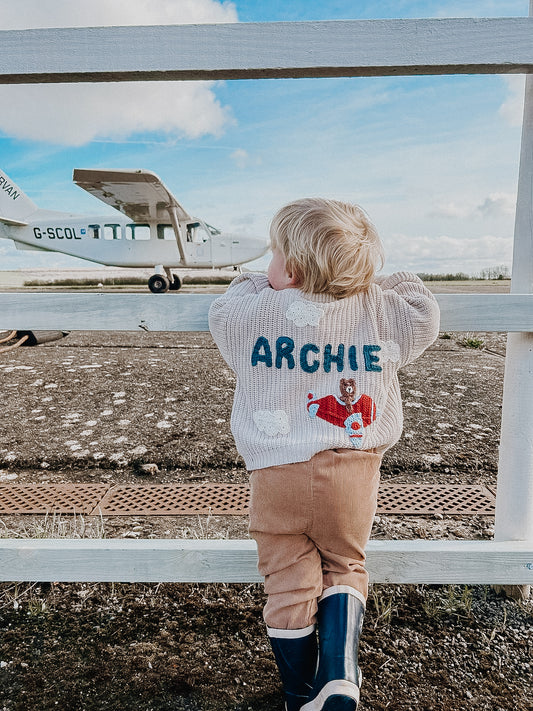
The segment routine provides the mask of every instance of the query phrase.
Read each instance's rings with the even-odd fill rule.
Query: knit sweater
[[[338,448],[375,449],[382,453],[399,439],[404,421],[397,370],[416,358],[438,337],[439,313],[435,298],[415,274],[400,272],[387,277],[378,277],[367,292],[338,300],[326,294],[305,294],[297,289],[273,290],[264,274],[246,273],[236,278],[224,294],[212,303],[209,313],[209,324],[212,335],[223,357],[237,377],[231,420],[231,427],[237,448],[249,470],[309,460],[315,454],[322,450]]]

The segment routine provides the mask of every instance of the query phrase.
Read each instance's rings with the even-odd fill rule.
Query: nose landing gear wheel
[[[164,293],[168,291],[170,286],[169,281],[166,276],[157,274],[155,274],[149,278],[148,284],[149,288],[152,293]]]

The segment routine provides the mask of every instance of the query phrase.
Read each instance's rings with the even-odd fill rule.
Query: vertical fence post
[[[496,507],[495,540],[533,540],[533,333],[509,333],[508,338],[504,382],[503,408]],[[515,225],[511,290],[514,293],[533,293],[533,74],[526,77],[525,101]],[[529,14],[533,17],[533,0],[530,0]]]

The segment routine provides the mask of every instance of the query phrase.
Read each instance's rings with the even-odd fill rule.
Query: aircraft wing
[[[104,202],[123,213],[134,222],[142,223],[155,221],[165,223],[169,222],[169,207],[173,208],[180,221],[188,221],[193,219],[176,200],[157,175],[149,171],[140,170],[134,171],[92,170],[74,169],[73,179],[76,184]]]

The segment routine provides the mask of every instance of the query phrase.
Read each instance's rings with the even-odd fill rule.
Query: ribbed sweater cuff
[[[376,282],[380,286],[382,290],[394,289],[401,284],[407,282],[416,283],[421,285],[423,284],[420,278],[414,273],[405,271],[401,272],[397,272],[389,276],[383,278],[379,278]]]
[[[248,272],[238,276],[238,277],[231,282],[229,289],[232,289],[239,285],[239,292],[241,295],[248,294],[257,293],[268,287],[269,285],[268,277],[262,273]]]

